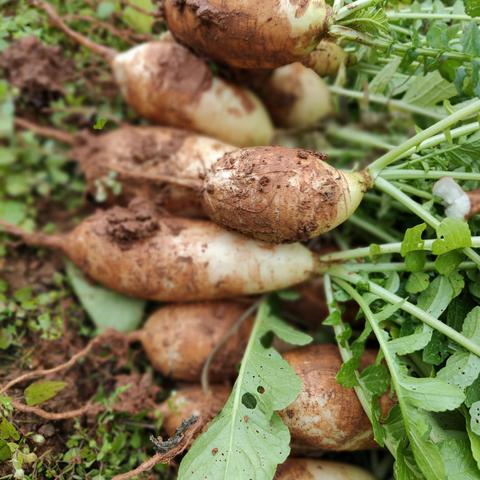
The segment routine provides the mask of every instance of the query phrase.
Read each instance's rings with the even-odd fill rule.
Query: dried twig
[[[195,436],[204,426],[208,422],[205,417],[194,417],[193,421],[191,416],[191,418],[183,422],[180,426],[172,439],[178,436],[177,435],[181,436],[171,449],[166,451],[162,450],[136,468],[130,471],[113,477],[112,480],[127,480],[139,475],[150,470],[160,463],[170,463],[173,459],[175,457],[180,454],[189,447]],[[180,433],[185,424],[188,424],[187,430]],[[167,440],[167,442],[157,442],[157,445],[164,445],[171,440]]]

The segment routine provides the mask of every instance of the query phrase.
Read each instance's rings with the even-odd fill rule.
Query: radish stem
[[[350,90],[332,85],[330,85],[329,88],[331,92],[335,94],[369,102],[375,103],[387,106],[391,106],[401,110],[426,116],[437,120],[445,118],[446,115],[405,102],[399,100],[391,99],[385,96]]]
[[[369,272],[373,273],[378,272],[380,273],[389,271],[402,272],[409,271],[405,262],[390,262],[388,263],[360,263],[352,264],[346,263],[342,265],[348,272]],[[473,262],[466,261],[460,263],[456,268],[460,270],[469,270],[476,269],[479,267]],[[436,270],[435,262],[427,262],[421,271],[432,271]]]
[[[404,179],[440,179],[444,177],[450,177],[459,180],[469,180],[480,181],[480,173],[472,172],[441,171],[435,170],[426,171],[420,170],[388,169],[381,172],[380,176],[385,179],[399,180]]]
[[[476,100],[469,105],[457,111],[414,136],[402,144],[382,156],[372,163],[367,169],[374,178],[379,174],[379,172],[395,161],[411,149],[418,146],[424,141],[441,132],[445,131],[458,122],[463,120],[471,116],[480,111],[480,100]]]
[[[376,4],[378,2],[375,0],[357,0],[344,6],[338,10],[333,21],[337,22],[347,17],[351,14],[357,11],[372,5]]]
[[[443,20],[452,21],[456,20],[461,21],[469,21],[480,22],[480,17],[471,17],[468,15],[457,14],[447,13],[437,13],[415,12],[387,12],[386,14],[388,18],[394,20],[408,19],[433,20]]]

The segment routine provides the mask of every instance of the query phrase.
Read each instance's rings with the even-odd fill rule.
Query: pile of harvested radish
[[[20,0],[0,2],[0,223],[0,479],[191,480],[480,480],[480,162],[480,1],[416,0],[407,3],[378,0],[162,0]]]

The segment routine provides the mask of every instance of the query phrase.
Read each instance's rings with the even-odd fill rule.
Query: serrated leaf
[[[480,358],[472,353],[466,352],[456,352],[449,357],[446,364],[437,374],[437,378],[442,380],[450,384],[455,385],[462,389],[464,389],[472,384],[480,375]]]
[[[469,224],[462,220],[451,218],[445,218],[440,224],[437,229],[437,240],[434,241],[432,247],[432,253],[436,255],[441,255],[456,249],[471,247],[472,243],[470,230],[468,225]]]
[[[66,382],[60,381],[49,381],[41,380],[31,384],[25,389],[24,394],[27,405],[32,406],[38,405],[45,402],[54,397],[62,390],[67,386]]]
[[[417,76],[411,84],[409,89],[405,94],[402,99],[404,102],[427,108],[435,106],[440,103],[453,97],[457,94],[457,90],[454,84],[450,83],[442,77],[440,73],[436,70],[423,77]]]
[[[127,332],[135,330],[140,324],[143,316],[146,303],[145,301],[126,296],[91,283],[78,268],[74,266],[71,262],[67,262],[66,267],[67,276],[72,287],[80,302],[99,330],[104,330],[109,328],[113,328],[121,332]]]
[[[254,478],[260,480],[271,480],[278,465],[286,459],[289,453],[290,433],[275,412],[287,407],[296,397],[301,389],[301,381],[286,361],[272,348],[265,341],[265,337],[278,327],[278,318],[273,315],[268,302],[264,301],[260,306],[235,385],[227,403],[222,411],[210,425],[207,431],[196,440],[181,463],[178,478],[182,480]],[[297,342],[299,336],[287,334],[285,340]],[[288,333],[283,329],[282,334]]]

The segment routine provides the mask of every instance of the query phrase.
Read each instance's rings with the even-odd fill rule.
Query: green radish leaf
[[[272,314],[270,321],[270,327],[274,334],[282,340],[291,344],[301,346],[306,345],[312,342],[313,338],[309,335],[296,329],[282,320],[281,318]]]
[[[3,417],[0,423],[0,439],[5,440],[10,440],[17,441],[20,439],[20,435],[14,425],[10,422],[4,417]]]
[[[441,275],[449,275],[456,269],[463,259],[463,255],[460,251],[456,250],[451,251],[437,257],[435,261],[435,267]]]
[[[422,360],[426,363],[433,365],[439,365],[443,363],[450,354],[448,346],[448,341],[444,335],[435,330],[432,335],[432,338],[428,344],[424,349],[422,353]]]
[[[480,358],[477,356],[468,352],[456,352],[451,356],[449,357],[445,365],[437,374],[437,378],[450,384],[458,386],[459,388],[464,389],[471,385],[480,375]]]
[[[461,294],[465,286],[465,281],[464,277],[461,272],[457,271],[454,271],[448,275],[448,278],[453,290],[453,296],[454,298]]]
[[[459,407],[465,399],[465,396],[460,388],[456,387],[436,378],[418,378],[402,375],[400,381],[402,395],[408,403],[412,406],[432,412],[440,412],[453,410]]]
[[[123,19],[126,24],[140,33],[147,34],[151,33],[152,27],[154,23],[154,17],[150,15],[145,14],[134,8],[127,6],[123,12]],[[130,4],[140,8],[147,12],[154,12],[155,6],[151,0],[129,0]]]
[[[473,432],[471,424],[471,419],[470,415],[466,412],[466,429],[470,442],[470,447],[472,455],[477,464],[477,468],[480,468],[480,435]]]
[[[466,392],[466,397],[465,404],[467,407],[471,407],[475,402],[480,401],[480,377],[479,377],[466,389],[465,394]]]
[[[395,57],[373,78],[369,84],[369,93],[374,94],[382,94],[386,91],[389,84],[396,72],[400,64],[402,59],[399,57]]]
[[[455,432],[440,444],[440,450],[444,461],[446,474],[448,480],[479,480],[479,472],[474,458],[473,458],[468,437],[464,432]]]
[[[271,345],[271,332],[280,331],[285,334],[283,327],[279,330],[278,319],[273,313],[268,302],[264,301],[260,306],[235,385],[229,399],[221,412],[213,421],[206,432],[197,439],[181,462],[178,478],[182,480],[192,480],[208,478],[221,478],[230,479],[253,478],[260,480],[271,480],[278,465],[288,457],[290,450],[290,433],[276,412],[287,407],[294,400],[301,390],[301,382],[291,367]],[[294,343],[301,337],[292,335],[287,340]]]
[[[477,306],[469,312],[465,318],[462,329],[462,334],[471,339],[479,343],[480,343],[480,307]]]
[[[143,316],[146,303],[145,301],[125,296],[89,282],[79,269],[74,266],[71,262],[67,262],[66,267],[67,276],[72,287],[80,302],[99,330],[104,330],[108,328],[113,328],[122,332],[128,332],[136,329],[140,324]]]
[[[464,0],[465,11],[469,16],[474,17],[480,16],[480,0]]]
[[[31,384],[25,389],[24,394],[27,405],[32,406],[38,405],[45,402],[54,397],[62,390],[66,387],[67,383],[62,381],[47,381],[41,380]]]
[[[462,220],[451,218],[445,218],[440,224],[437,229],[437,240],[434,241],[432,247],[432,253],[436,255],[441,255],[456,249],[471,247],[472,242],[470,229],[467,223]]]
[[[425,290],[429,286],[430,278],[427,272],[414,272],[409,276],[405,287],[407,292],[413,294],[419,293]]]
[[[464,32],[461,43],[463,48],[463,52],[471,55],[475,57],[480,55],[480,30],[475,22],[471,22],[465,27]]]
[[[365,368],[361,373],[360,377],[364,385],[369,391],[373,395],[383,395],[387,390],[390,384],[390,376],[387,368],[382,364],[377,365],[371,365]]]
[[[418,75],[410,85],[408,90],[402,99],[404,102],[427,108],[434,106],[457,95],[457,89],[453,84],[445,80],[438,71],[434,71],[423,77]]]
[[[453,298],[453,289],[447,277],[441,276],[437,276],[430,284],[427,289],[420,294],[417,301],[417,306],[434,317],[439,318],[449,305]]]
[[[404,258],[409,252],[415,251],[422,250],[424,246],[424,241],[422,238],[422,233],[426,230],[426,225],[427,224],[423,223],[416,226],[409,228],[405,231],[404,238],[401,245],[401,254]]]
[[[471,417],[470,426],[470,427],[472,431],[475,435],[480,435],[480,401],[477,401],[471,405],[469,412]]]
[[[423,323],[416,328],[415,333],[402,337],[397,338],[388,342],[388,348],[397,355],[407,355],[422,349],[431,341],[433,330]]]

